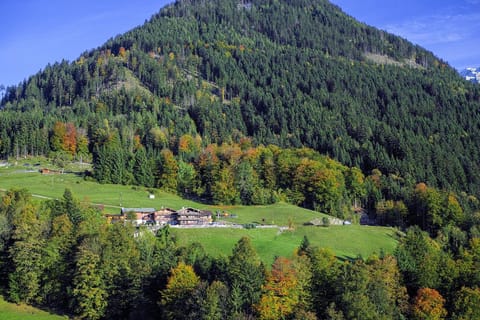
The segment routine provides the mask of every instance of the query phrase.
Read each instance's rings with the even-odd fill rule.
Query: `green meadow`
[[[68,317],[64,316],[55,315],[50,313],[33,307],[25,304],[18,304],[10,303],[6,301],[0,295],[0,319],[3,320],[55,320],[68,319]]]
[[[68,187],[79,201],[101,205],[105,205],[105,213],[119,213],[119,207],[151,207],[158,208],[166,206],[178,209],[184,206],[199,206],[199,204],[191,201],[185,200],[177,196],[156,190],[155,193],[155,199],[149,199],[149,191],[142,187],[105,184],[99,184],[93,181],[87,181],[79,174],[74,173],[41,175],[38,168],[35,172],[29,172],[29,169],[25,169],[20,167],[14,168],[0,169],[0,189],[6,190],[12,188],[27,188],[35,197],[60,198],[67,187]],[[205,205],[200,205],[201,208],[205,208]]]
[[[179,244],[184,245],[194,242],[200,242],[207,252],[213,255],[229,255],[235,243],[244,235],[251,237],[253,244],[264,262],[269,265],[275,256],[290,256],[299,245],[306,234],[313,245],[332,249],[339,258],[354,258],[360,255],[365,257],[374,253],[393,252],[397,242],[394,229],[389,228],[352,225],[344,226],[317,227],[308,225],[309,221],[328,216],[320,213],[284,203],[265,206],[212,206],[184,199],[175,195],[155,190],[155,199],[149,199],[150,190],[142,187],[105,184],[99,184],[93,181],[87,181],[79,174],[74,173],[43,175],[39,172],[39,167],[27,167],[21,163],[14,167],[0,168],[0,191],[12,188],[27,188],[37,199],[60,198],[66,188],[70,189],[79,201],[104,206],[104,213],[119,213],[121,207],[150,207],[154,208],[169,207],[175,209],[183,207],[191,207],[210,210],[215,214],[220,213],[219,220],[229,224],[245,224],[249,223],[292,227],[291,231],[280,232],[278,228],[266,229],[261,228],[249,229],[219,228],[187,229],[172,228]]]
[[[325,227],[305,226],[299,227],[292,231],[281,231],[277,228],[267,229],[249,229],[251,230],[226,228],[192,229],[172,229],[179,245],[185,245],[195,242],[201,243],[207,252],[213,256],[230,255],[234,244],[243,236],[250,237],[255,248],[263,262],[269,266],[276,256],[291,256],[300,244],[305,234],[313,245],[331,249],[341,259],[351,259],[360,256],[366,257],[383,252],[390,253],[395,249],[397,242],[394,229],[390,228],[350,225],[348,226],[335,226]]]
[[[104,205],[105,213],[119,213],[121,207],[150,207],[154,208],[169,207],[175,209],[179,209],[183,207],[194,207],[200,209],[208,209],[215,213],[229,213],[228,217],[220,217],[220,219],[228,223],[252,223],[286,225],[290,222],[294,224],[303,224],[315,218],[327,217],[326,215],[285,203],[279,203],[267,206],[212,206],[185,199],[178,196],[155,189],[155,199],[149,199],[150,190],[145,187],[102,184],[92,181],[86,181],[80,174],[72,173],[43,175],[39,172],[40,168],[31,168],[20,165],[15,167],[5,168],[0,168],[0,189],[6,190],[12,188],[27,188],[37,199],[61,197],[65,189],[69,188],[78,200],[82,202]]]

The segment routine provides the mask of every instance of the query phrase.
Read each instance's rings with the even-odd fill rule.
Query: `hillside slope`
[[[252,1],[226,0],[182,0],[164,8],[143,26],[110,40],[101,48],[84,54],[74,63],[64,62],[50,66],[17,87],[9,88],[2,102],[3,108],[0,124],[0,156],[27,154],[46,154],[56,150],[50,139],[56,121],[72,122],[89,140],[87,153],[93,153],[104,142],[97,132],[99,127],[117,128],[121,145],[131,150],[134,136],[150,150],[168,147],[183,134],[200,134],[204,141],[223,143],[251,136],[257,144],[275,144],[285,147],[309,146],[350,166],[360,166],[366,173],[376,167],[385,173],[395,173],[410,182],[425,181],[430,185],[478,194],[480,190],[479,150],[480,140],[479,127],[480,88],[460,78],[453,69],[429,52],[398,37],[359,23],[326,0],[256,0]],[[159,144],[152,132],[158,128],[167,139]]]

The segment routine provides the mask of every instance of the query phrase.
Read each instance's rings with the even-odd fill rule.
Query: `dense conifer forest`
[[[201,246],[178,247],[166,228],[156,236],[145,233],[135,239],[133,226],[108,225],[93,208],[82,208],[67,190],[63,199],[37,205],[24,190],[7,191],[0,205],[0,266],[3,291],[10,300],[48,306],[84,319],[121,318],[158,314],[171,319],[251,319],[363,319],[444,318],[466,319],[479,317],[475,307],[479,303],[480,173],[480,86],[464,80],[440,58],[406,40],[357,22],[326,0],[180,0],[162,9],[142,26],[107,41],[102,47],[81,54],[76,61],[52,64],[18,85],[7,88],[0,104],[0,159],[45,155],[61,167],[69,160],[93,162],[93,169],[84,175],[101,183],[129,184],[158,188],[207,203],[253,205],[285,201],[346,219],[352,218],[354,207],[363,207],[378,224],[394,226],[406,232],[393,256],[381,255],[344,262],[337,261],[332,253],[310,245],[306,238],[292,259],[278,257],[270,268],[260,263],[247,238],[240,240],[229,258],[217,260],[205,254]]]

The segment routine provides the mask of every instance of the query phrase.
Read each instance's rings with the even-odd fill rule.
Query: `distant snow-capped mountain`
[[[476,83],[480,83],[480,68],[467,68],[461,71],[460,70],[460,75],[466,79],[466,80],[471,81]]]

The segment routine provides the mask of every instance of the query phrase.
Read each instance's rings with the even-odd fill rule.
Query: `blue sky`
[[[88,0],[80,1],[58,0],[0,0],[0,84],[13,85],[44,68],[48,64],[65,59],[71,61],[75,59],[83,52],[99,46],[112,37],[141,24],[171,0]],[[399,35],[430,50],[456,68],[471,66],[480,67],[480,0],[438,0],[434,1],[416,0],[331,0],[346,12],[363,22]]]

